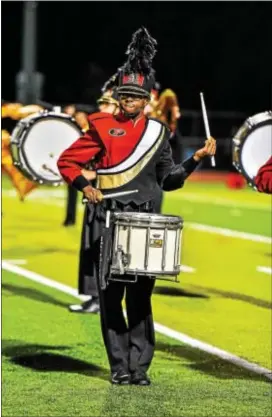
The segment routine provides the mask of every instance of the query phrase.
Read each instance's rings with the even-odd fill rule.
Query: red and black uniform
[[[260,168],[254,180],[256,186],[258,191],[263,193],[272,194],[272,155],[269,160]]]
[[[102,189],[104,194],[114,191],[138,189],[139,193],[113,200],[104,200],[101,204],[95,205],[89,204],[88,220],[91,225],[89,238],[90,246],[90,257],[89,261],[90,275],[96,276],[98,283],[100,250],[100,239],[104,230],[106,210],[123,211],[154,212],[154,201],[156,197],[156,190],[160,187],[167,191],[175,190],[182,187],[185,180],[198,164],[191,158],[178,166],[174,164],[169,143],[169,129],[160,122],[143,116],[135,121],[127,118],[123,115],[113,116],[107,113],[96,113],[89,118],[90,129],[61,155],[58,162],[58,167],[65,181],[81,190],[90,183],[81,175],[81,169],[90,162],[97,172],[97,188]],[[150,365],[153,355],[155,342],[151,303],[151,296],[155,280],[139,276],[137,283],[124,283],[110,280],[105,290],[99,289],[102,331],[112,372],[146,372]],[[126,289],[127,326],[122,309],[122,300]]]

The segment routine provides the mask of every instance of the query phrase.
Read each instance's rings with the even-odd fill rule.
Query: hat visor
[[[128,94],[132,95],[145,97],[149,98],[150,97],[150,93],[142,88],[137,86],[132,85],[134,86],[125,85],[127,86],[122,86],[117,88],[117,94],[119,95],[124,94]]]

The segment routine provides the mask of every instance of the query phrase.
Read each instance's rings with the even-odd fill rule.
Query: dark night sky
[[[38,3],[38,70],[45,74],[46,80],[42,99],[53,102],[70,101],[82,102],[87,100],[86,87],[91,87],[89,63],[95,63],[103,68],[102,83],[126,60],[124,53],[133,33],[139,26],[145,25],[158,42],[158,51],[153,64],[162,87],[170,87],[177,91],[182,108],[200,109],[199,91],[203,90],[210,109],[223,110],[238,110],[252,113],[271,109],[272,51],[271,2],[102,2],[43,2]],[[2,98],[10,100],[15,98],[15,75],[20,68],[22,17],[22,2],[2,2]]]

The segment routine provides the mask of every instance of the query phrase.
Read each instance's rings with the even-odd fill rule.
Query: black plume
[[[123,71],[128,74],[132,72],[137,72],[142,74],[147,75],[154,72],[152,68],[152,61],[156,53],[156,49],[157,41],[153,38],[150,35],[146,28],[142,27],[135,32],[132,37],[132,40],[127,49],[126,54],[128,55],[128,59],[126,63],[122,67]]]
[[[105,82],[101,90],[102,93],[104,93],[109,90],[115,88],[113,87],[117,87],[119,83],[119,77],[122,73],[123,68],[124,66],[118,68],[116,73],[110,77],[108,81]]]
[[[110,77],[110,79],[105,82],[101,90],[102,93],[104,93],[108,90],[113,88],[113,87],[117,86],[118,82],[119,68],[118,70],[114,75]]]

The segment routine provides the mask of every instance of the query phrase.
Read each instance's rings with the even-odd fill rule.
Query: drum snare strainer
[[[137,275],[142,275],[152,277],[174,277],[177,282],[177,276],[180,272],[180,244],[183,225],[183,221],[181,217],[143,213],[125,212],[123,213],[114,213],[114,237],[111,266],[110,268],[112,280],[119,280],[115,275],[120,276],[120,281],[124,281],[120,275],[133,275],[137,281]],[[174,280],[169,278],[166,280]]]

